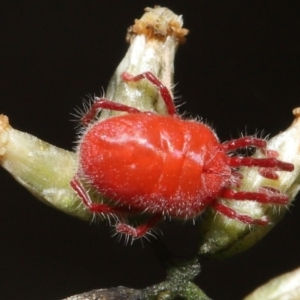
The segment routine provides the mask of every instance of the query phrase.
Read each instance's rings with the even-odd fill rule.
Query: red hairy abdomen
[[[183,120],[178,118],[149,114],[129,114],[110,118],[92,125],[83,136],[79,148],[80,174],[102,194],[122,205],[142,211],[146,210],[151,213],[162,212],[172,216],[189,218],[198,215],[220,192],[222,188],[230,183],[231,170],[227,163],[228,159],[213,131],[205,125],[199,122]]]

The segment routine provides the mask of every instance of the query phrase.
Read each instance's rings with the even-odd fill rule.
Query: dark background
[[[136,0],[120,1],[54,1],[1,1],[0,8],[1,39],[0,58],[0,112],[8,115],[13,126],[63,148],[70,149],[74,146],[75,132],[70,114],[86,94],[99,94],[102,88],[106,86],[117,65],[127,50],[125,39],[126,28],[142,15],[144,7],[156,4],[169,7],[175,12],[184,16],[185,25],[190,31],[186,44],[181,46],[176,57],[175,80],[177,93],[185,103],[179,110],[190,112],[192,116],[200,115],[215,127],[221,140],[237,137],[240,132],[254,133],[262,130],[273,135],[286,128],[293,119],[291,110],[300,105],[299,72],[299,6],[293,1],[208,1],[201,0],[169,1]],[[160,282],[165,275],[150,247],[137,242],[132,246],[125,246],[111,237],[111,230],[107,224],[92,225],[72,218],[42,204],[15,182],[9,174],[0,169],[0,221],[0,299],[57,299],[96,288],[124,285],[135,288],[140,288]],[[297,200],[283,221],[261,242],[246,252],[228,260],[205,262],[197,283],[214,299],[240,299],[257,286],[277,275],[300,266],[299,252],[300,204]],[[185,255],[195,248],[195,226],[167,222],[160,225],[169,248],[175,255]]]

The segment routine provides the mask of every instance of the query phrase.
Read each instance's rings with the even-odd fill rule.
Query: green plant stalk
[[[142,299],[150,300],[159,299],[164,299],[168,300],[175,299],[179,296],[184,299],[195,300],[210,300],[210,298],[196,285],[191,281],[200,273],[200,265],[197,258],[195,257],[191,259],[180,263],[173,260],[170,266],[167,271],[167,277],[165,281],[153,286],[146,288],[142,293]]]

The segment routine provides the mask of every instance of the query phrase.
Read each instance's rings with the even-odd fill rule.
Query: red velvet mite
[[[265,140],[252,137],[244,137],[221,144],[212,128],[200,122],[192,120],[185,120],[178,116],[170,92],[151,72],[146,72],[136,76],[126,73],[122,73],[122,79],[126,82],[138,81],[144,79],[148,80],[158,88],[161,96],[167,107],[168,115],[160,115],[150,112],[143,112],[135,108],[98,97],[82,120],[87,127],[78,146],[79,168],[71,184],[87,208],[92,212],[104,215],[115,215],[117,220],[116,231],[130,236],[134,238],[140,238],[152,229],[164,216],[181,219],[193,219],[200,215],[208,206],[229,217],[245,223],[263,225],[269,223],[265,218],[255,219],[247,215],[242,215],[217,201],[218,198],[241,200],[250,200],[266,203],[286,204],[288,200],[286,195],[280,194],[277,190],[265,188],[256,192],[238,191],[233,190],[239,183],[241,175],[238,171],[239,166],[260,167],[262,176],[276,180],[278,176],[275,171],[292,171],[294,165],[277,160],[275,151],[265,151],[267,158],[254,158],[228,155],[227,153],[250,146],[260,148],[264,151],[266,144]],[[82,181],[89,184],[101,194],[111,200],[109,203],[93,203],[83,185]],[[109,118],[102,121],[92,122],[100,109],[106,109],[127,112],[127,114]],[[134,227],[127,223],[127,216],[145,213],[150,216],[144,223]]]

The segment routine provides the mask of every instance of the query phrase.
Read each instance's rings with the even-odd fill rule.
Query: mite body
[[[238,185],[241,177],[237,168],[241,166],[254,166],[261,167],[261,175],[276,180],[276,170],[292,171],[294,165],[276,160],[274,151],[266,151],[266,158],[257,158],[233,156],[227,153],[243,147],[253,146],[264,149],[266,145],[265,140],[251,137],[244,137],[221,144],[213,130],[205,124],[191,120],[181,119],[177,114],[171,95],[168,91],[152,73],[147,72],[134,77],[127,73],[122,75],[124,81],[137,81],[144,78],[150,81],[159,88],[162,98],[166,104],[169,115],[165,116],[147,112],[142,112],[135,108],[127,106],[104,99],[97,98],[90,110],[83,118],[83,123],[88,126],[78,146],[79,162],[79,169],[71,184],[89,210],[96,213],[104,214],[114,214],[119,220],[116,226],[117,232],[127,234],[135,238],[142,237],[150,230],[165,216],[183,219],[193,219],[202,213],[207,206],[212,206],[216,210],[231,218],[237,219],[244,223],[264,225],[269,221],[265,219],[254,219],[249,216],[239,214],[216,200],[220,197],[230,199],[259,201],[257,202],[284,204],[288,201],[287,197],[274,190],[266,189],[255,192],[237,192],[233,189]],[[104,196],[113,201],[111,204],[99,203],[93,203],[80,180],[84,180]],[[91,122],[100,109],[108,109],[128,112],[128,114],[109,118],[103,121]],[[127,224],[127,215],[139,214],[145,212],[150,215],[149,220],[135,228]]]
[[[203,124],[192,121],[184,121],[178,118],[149,114],[129,114],[111,118],[96,124],[86,133],[80,147],[80,158],[82,171],[96,189],[109,198],[116,201],[122,205],[150,213],[160,213],[173,217],[192,218],[200,214],[210,201],[218,195],[220,190],[230,184],[231,172],[225,152],[220,149],[220,144],[212,131]]]

